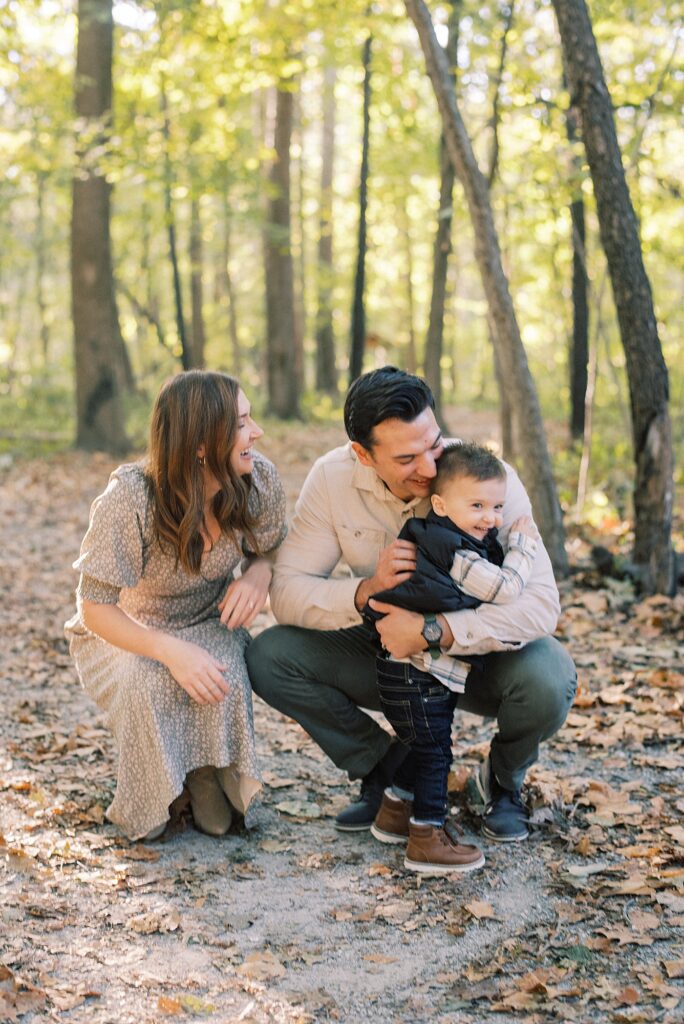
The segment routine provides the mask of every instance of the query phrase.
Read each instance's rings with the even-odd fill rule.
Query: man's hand
[[[519,532],[528,537],[536,541],[540,541],[540,535],[535,523],[531,516],[526,515],[517,519],[511,526],[510,532]]]
[[[384,617],[376,622],[376,628],[383,646],[394,659],[401,659],[420,652],[426,649],[427,643],[422,634],[424,619],[423,615],[382,602],[371,599],[370,606],[376,611],[383,613]]]
[[[381,551],[374,574],[371,578],[363,580],[356,591],[355,604],[358,611],[362,610],[369,598],[374,594],[384,590],[391,589],[410,578],[416,568],[416,545],[409,541],[397,539]]]
[[[402,659],[426,650],[428,645],[422,633],[425,618],[422,614],[404,609],[382,602],[370,599],[370,607],[383,614],[384,618],[376,621],[375,625],[383,646],[394,659]],[[440,643],[442,650],[448,650],[453,643],[453,633],[443,614],[437,614],[437,621],[442,628],[442,639]]]

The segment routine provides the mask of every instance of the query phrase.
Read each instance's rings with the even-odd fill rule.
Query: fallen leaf
[[[276,809],[285,814],[293,816],[308,818],[316,818],[320,817],[322,813],[320,807],[314,802],[303,800],[288,800],[279,802],[275,805]]]
[[[494,908],[488,903],[476,900],[464,905],[464,908],[474,917],[479,920],[482,919],[486,919],[495,918]]]
[[[286,972],[284,967],[270,951],[264,950],[255,952],[246,957],[244,963],[237,968],[237,973],[253,980],[265,981],[284,976]]]

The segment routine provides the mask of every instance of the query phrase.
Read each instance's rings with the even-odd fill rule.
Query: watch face
[[[429,621],[425,623],[421,633],[429,644],[438,642],[442,636],[442,627],[436,622]]]

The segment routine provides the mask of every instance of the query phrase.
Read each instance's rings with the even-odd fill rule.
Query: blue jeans
[[[414,817],[419,821],[428,821],[443,824],[446,818],[448,803],[448,777],[452,760],[451,735],[453,715],[459,696],[429,674],[419,670],[410,664],[378,658],[376,662],[378,689],[382,710],[400,740],[410,748],[410,753],[398,770],[394,781],[396,785],[414,792]]]

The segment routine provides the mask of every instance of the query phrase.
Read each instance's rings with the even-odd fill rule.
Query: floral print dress
[[[116,738],[119,754],[116,793],[106,815],[132,839],[140,838],[168,820],[168,807],[182,791],[187,773],[206,764],[222,769],[221,780],[234,807],[244,813],[261,785],[255,748],[251,691],[244,655],[250,636],[244,627],[230,631],[220,622],[218,604],[249,548],[244,539],[222,536],[203,557],[199,575],[190,574],[177,564],[173,552],[161,548],[152,534],[152,504],[142,465],[125,463],[112,473],[107,489],[92,504],[89,527],[74,567],[80,571],[76,613],[64,627],[83,687],[99,706]],[[161,662],[114,647],[85,627],[82,616],[83,601],[117,604],[136,621],[202,646],[223,664],[231,692],[220,705],[200,705],[191,699]],[[255,518],[254,535],[262,554],[271,551],[281,543],[286,532],[284,491],[274,465],[255,452],[249,508]]]

